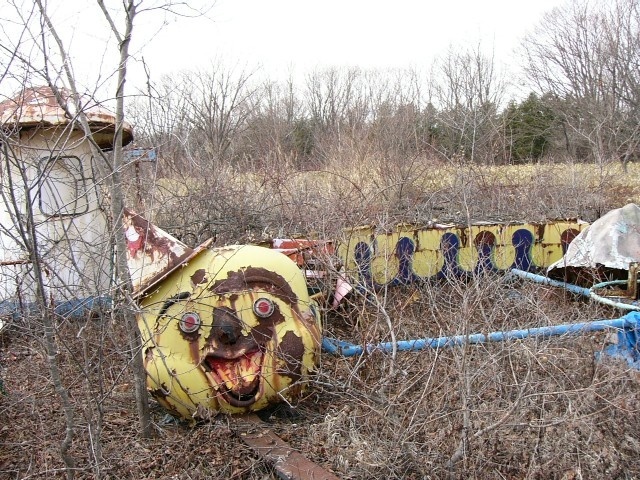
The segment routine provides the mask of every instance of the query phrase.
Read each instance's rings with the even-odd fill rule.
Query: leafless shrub
[[[347,479],[371,478],[564,477],[631,477],[640,474],[635,465],[638,449],[638,373],[612,360],[595,361],[593,356],[611,341],[604,333],[578,337],[535,339],[416,352],[372,353],[349,359],[323,354],[311,391],[295,408],[265,413],[265,419],[279,435],[316,462]],[[596,216],[594,198],[606,209],[620,204],[612,189],[627,187],[615,174],[593,175],[582,165],[539,164],[514,170],[480,167],[452,161],[431,170],[420,156],[412,169],[399,170],[393,182],[371,157],[364,173],[345,157],[322,171],[301,171],[293,164],[274,160],[265,170],[218,169],[215,174],[158,181],[146,204],[158,224],[195,245],[211,234],[205,228],[214,228],[220,244],[255,240],[276,235],[304,234],[340,240],[343,227],[374,223],[388,228],[403,220],[544,219],[554,213]],[[80,478],[96,478],[98,469],[105,478],[274,478],[270,470],[231,433],[224,417],[213,417],[209,423],[192,428],[172,422],[159,407],[151,408],[157,437],[149,441],[135,438],[132,388],[124,375],[129,354],[122,324],[88,320],[79,324],[60,323],[56,332],[62,367],[77,414],[77,438],[72,450]],[[488,276],[461,281],[455,279],[370,291],[366,297],[354,295],[341,309],[327,313],[323,334],[361,344],[551,325],[618,316],[617,312],[588,303],[565,292],[529,284],[507,282],[502,276]],[[62,463],[51,451],[62,427],[56,400],[44,374],[44,349],[29,332],[13,326],[3,335],[0,362],[6,395],[0,395],[0,418],[6,427],[0,427],[0,471],[18,477],[56,475]],[[88,457],[92,421],[102,417],[101,461]],[[413,199],[404,210],[396,208],[398,196],[375,195],[386,185],[407,192],[404,199]],[[638,191],[625,189],[625,199]]]
[[[598,152],[600,161],[587,165],[569,159],[549,158],[514,169],[491,167],[502,88],[492,61],[478,50],[442,59],[440,84],[411,72],[401,74],[330,70],[311,74],[302,93],[287,85],[253,83],[253,73],[216,70],[183,77],[177,85],[164,82],[149,89],[148,104],[136,117],[142,145],[158,147],[158,162],[123,180],[124,195],[150,219],[192,247],[213,236],[219,245],[299,235],[340,240],[344,228],[371,223],[385,229],[400,223],[454,222],[465,225],[477,220],[538,221],[566,216],[593,220],[609,209],[640,199],[636,176],[621,177]],[[569,338],[533,339],[405,353],[374,351],[352,358],[323,355],[309,395],[293,408],[263,414],[278,434],[316,462],[336,471],[343,478],[631,478],[639,476],[638,373],[612,360],[594,361],[594,355],[611,341],[605,333]],[[133,356],[120,315],[69,322],[53,316],[50,330],[53,349],[44,349],[40,316],[10,326],[0,337],[0,472],[10,478],[62,477],[65,466],[55,450],[65,428],[61,403],[46,373],[48,358],[55,354],[74,415],[75,438],[70,448],[77,478],[274,478],[273,472],[234,436],[224,416],[191,428],[178,423],[152,403],[155,439],[141,439],[136,433],[133,388],[125,373]],[[419,338],[534,327],[618,316],[617,312],[545,287],[506,282],[503,277],[488,275],[463,281],[456,278],[354,294],[340,310],[327,312],[324,333],[360,345]],[[587,143],[598,151],[618,120],[608,109]],[[629,156],[636,145],[634,127],[609,145]],[[632,42],[637,8],[618,12],[630,23],[621,40]],[[628,70],[623,87],[633,94],[638,79]]]
[[[605,460],[594,438],[608,445],[627,441],[606,436],[610,430],[619,428],[620,403],[637,397],[637,374],[626,370],[624,365],[594,362],[593,351],[602,348],[607,340],[602,334],[579,338],[529,339],[520,341],[398,354],[394,361],[389,354],[376,352],[356,358],[322,358],[321,382],[332,385],[333,402],[311,431],[314,439],[321,445],[343,478],[440,478],[450,475],[460,479],[475,476],[502,478],[515,475],[536,478],[568,474],[595,476],[628,473],[633,469],[631,451],[607,450],[611,455]],[[456,282],[395,290],[378,297],[393,315],[394,334],[401,339],[531,327],[587,320],[598,314],[611,314],[556,291],[531,286],[506,284],[501,278],[481,278],[466,283]],[[330,322],[327,334],[350,338],[357,343],[389,341],[388,330],[373,306],[360,312],[359,322],[346,330]],[[635,415],[627,410],[625,423]],[[396,369],[388,369],[392,361]]]

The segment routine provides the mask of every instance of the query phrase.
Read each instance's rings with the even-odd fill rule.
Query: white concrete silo
[[[32,212],[48,295],[56,304],[99,296],[107,293],[112,277],[112,260],[109,247],[108,206],[104,205],[98,164],[104,160],[93,155],[89,139],[80,127],[70,92],[60,88],[57,98],[50,87],[23,89],[16,97],[0,103],[1,153],[0,180],[0,301],[6,305],[24,305],[34,300],[33,271],[24,227],[29,220],[29,205]],[[82,98],[81,103],[91,130],[91,136],[100,150],[108,156],[112,146],[115,124],[115,115],[94,102]],[[131,126],[124,125],[123,144],[129,143],[133,138]]]

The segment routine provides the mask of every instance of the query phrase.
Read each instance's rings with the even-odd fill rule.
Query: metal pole
[[[573,293],[585,296],[590,297],[590,289],[567,283],[551,279],[547,277],[518,269],[512,269],[508,271],[517,277],[533,281],[540,284],[563,288]]]
[[[566,324],[553,326],[492,332],[487,334],[478,333],[469,335],[462,335],[427,338],[404,341],[398,341],[395,345],[397,351],[417,351],[429,348],[433,349],[457,346],[468,344],[475,344],[520,339],[531,337],[548,337],[599,331],[610,329],[627,330],[633,331],[634,335],[640,323],[640,312],[632,312],[620,318],[609,320],[598,320],[573,324]],[[358,345],[335,339],[324,337],[322,343],[322,348],[329,353],[348,357],[362,355],[365,351],[369,353],[376,351],[390,352],[395,347],[392,342],[374,344]],[[633,347],[636,355],[640,354],[639,347],[636,343]]]

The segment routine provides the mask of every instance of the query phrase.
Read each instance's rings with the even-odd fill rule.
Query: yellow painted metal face
[[[304,277],[297,265],[284,255],[269,249],[255,246],[235,246],[202,251],[157,285],[155,289],[140,302],[142,309],[138,322],[143,337],[148,389],[161,405],[172,413],[188,419],[207,413],[240,413],[258,410],[283,400],[290,401],[300,395],[317,363],[320,343],[320,325],[319,310],[308,294]]]

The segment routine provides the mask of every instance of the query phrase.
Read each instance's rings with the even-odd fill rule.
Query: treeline
[[[217,167],[228,164],[250,166],[275,161],[288,162],[300,168],[321,168],[325,162],[349,155],[353,159],[375,155],[390,161],[427,156],[435,160],[456,158],[478,163],[502,164],[527,162],[548,156],[598,162],[621,161],[624,166],[638,154],[640,138],[640,11],[637,0],[592,1],[574,0],[545,14],[537,29],[523,38],[519,59],[522,75],[520,82],[531,92],[525,99],[508,101],[509,82],[500,73],[492,56],[478,48],[452,49],[434,62],[430,71],[365,71],[358,69],[332,69],[310,73],[302,82],[259,82],[257,72],[214,65],[209,68],[168,77],[151,86],[144,102],[137,103],[129,114],[136,125],[139,144],[158,148],[162,176],[173,171],[188,172],[192,165]]]

